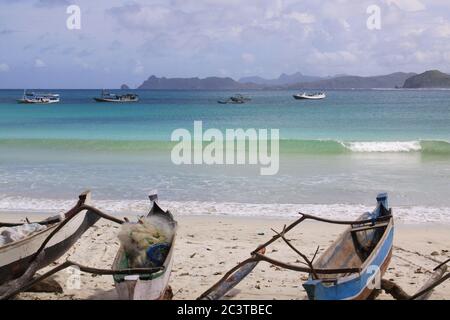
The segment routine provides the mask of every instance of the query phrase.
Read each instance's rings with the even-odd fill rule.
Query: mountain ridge
[[[201,78],[197,77],[183,78],[175,78],[159,77],[152,75],[139,86],[138,89],[159,90],[245,90],[258,89],[262,90],[279,89],[357,89],[386,88],[403,88],[407,80],[418,75],[415,73],[395,72],[387,75],[367,76],[344,75],[325,78],[310,76],[305,76],[301,73],[297,73],[290,75],[283,74],[277,79],[270,80],[259,77],[250,77],[242,78],[238,81],[228,77],[211,77]],[[281,79],[284,83],[273,84],[249,82],[246,81],[252,78],[256,80],[261,79],[264,81],[277,81]],[[319,78],[320,80],[309,81],[291,82],[296,77],[303,77],[303,79],[310,79]],[[243,79],[246,82],[242,83]]]

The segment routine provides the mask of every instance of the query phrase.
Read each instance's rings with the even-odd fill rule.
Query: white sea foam
[[[417,152],[422,150],[421,141],[387,141],[383,142],[381,141],[379,142],[343,142],[342,145],[346,148],[354,152]]]
[[[365,212],[372,211],[375,206],[356,204],[259,204],[228,202],[173,201],[161,201],[161,206],[168,209],[177,216],[207,215],[280,218],[293,218],[298,217],[298,211],[332,219],[355,219]],[[0,211],[7,211],[31,213],[65,212],[76,203],[72,200],[35,199],[15,197],[0,198]],[[394,206],[393,210],[396,221],[406,223],[437,223],[450,224],[450,207],[404,206]],[[131,215],[145,214],[149,210],[150,202],[143,200],[96,200],[93,205],[109,213],[117,213]]]

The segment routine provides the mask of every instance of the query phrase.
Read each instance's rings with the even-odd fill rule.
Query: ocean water
[[[259,91],[241,92],[252,97],[252,102],[242,105],[222,105],[215,102],[234,93],[225,91],[138,91],[142,101],[135,104],[104,104],[94,102],[92,98],[99,94],[99,90],[50,90],[61,93],[62,103],[53,105],[20,105],[14,101],[22,95],[22,90],[0,90],[0,211],[60,211],[69,207],[83,189],[92,189],[95,205],[112,212],[141,212],[147,209],[146,193],[157,189],[163,203],[177,214],[213,214],[269,216],[294,216],[301,211],[337,218],[355,217],[374,206],[377,192],[389,192],[391,205],[399,220],[415,222],[450,222],[450,90],[355,90],[329,91],[327,99],[319,101],[299,101],[292,99],[292,91]],[[260,176],[260,165],[178,165],[172,163],[170,155],[174,143],[169,140],[174,129],[183,128],[193,131],[194,121],[202,120],[204,129],[280,129],[280,170],[275,176]]]

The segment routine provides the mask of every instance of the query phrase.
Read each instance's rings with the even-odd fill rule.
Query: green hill
[[[406,88],[450,88],[450,75],[444,73],[437,70],[431,70],[411,77],[406,80],[403,87]]]

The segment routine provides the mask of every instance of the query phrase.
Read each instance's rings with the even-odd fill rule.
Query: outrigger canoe
[[[263,261],[279,267],[298,272],[304,272],[309,274],[309,278],[303,285],[307,292],[309,300],[328,300],[363,299],[369,298],[375,289],[380,289],[382,277],[388,267],[392,253],[394,229],[392,211],[388,206],[388,195],[384,193],[377,196],[378,205],[373,212],[363,214],[358,220],[348,221],[330,220],[302,213],[300,218],[279,232],[273,231],[277,234],[253,251],[250,258],[242,262],[226,273],[224,277],[201,295],[198,299],[203,300],[214,300],[219,299],[246,277],[256,266],[259,262]],[[284,235],[306,220],[313,220],[333,224],[349,226],[347,230],[314,262],[318,249],[311,260],[292,244]],[[264,254],[268,246],[281,238],[282,240],[304,260],[304,265],[291,264],[276,260]]]
[[[313,265],[314,269],[327,269],[360,268],[360,273],[347,273],[325,274],[315,276],[311,273],[307,282],[303,284],[310,300],[360,300],[369,298],[373,291],[380,288],[382,277],[387,269],[392,255],[394,232],[394,225],[391,211],[388,206],[388,194],[381,194],[377,196],[378,205],[373,212],[363,214],[358,220],[377,220],[382,217],[391,217],[387,220],[369,225],[353,224],[323,253]]]
[[[168,285],[173,263],[173,255],[176,235],[177,223],[171,213],[162,209],[157,202],[157,194],[149,195],[152,207],[147,217],[156,216],[163,218],[173,230],[173,238],[171,242],[169,251],[160,270],[152,273],[131,275],[118,274],[113,276],[115,284],[116,291],[120,300],[161,300],[165,299],[169,289]],[[129,268],[129,264],[123,247],[120,247],[113,264],[113,269],[120,270]]]
[[[33,278],[36,271],[48,265],[63,255],[78,239],[88,228],[101,218],[120,224],[128,221],[111,216],[88,204],[90,197],[90,192],[81,195],[77,205],[62,217],[50,218],[38,224],[49,226],[42,231],[34,234],[26,239],[9,244],[0,248],[0,260],[3,264],[11,256],[17,256],[13,262],[9,264],[2,265],[2,275],[5,283],[0,283],[0,300],[9,299],[56,273],[73,266],[77,267],[80,271],[98,275],[142,275],[157,278],[160,271],[169,270],[168,274],[163,272],[166,285],[170,271],[170,267],[130,268],[116,270],[112,269],[100,269],[82,265],[68,259],[45,273]],[[165,212],[155,203],[149,215],[165,215],[170,221],[174,221],[169,212]],[[16,224],[5,223],[0,226],[10,227],[20,225]],[[169,261],[171,267],[172,259],[172,248]]]
[[[85,192],[79,196],[79,200],[74,207],[62,216],[51,217],[38,223],[46,228],[21,240],[9,243],[0,247],[0,285],[17,278],[21,277],[27,270],[36,253],[44,243],[44,242],[65,220],[69,220],[63,226],[49,241],[45,246],[42,257],[39,261],[37,270],[44,268],[65,254],[72,246],[83,234],[87,230],[98,221],[100,217],[88,210],[79,214],[79,209],[90,201],[90,192]],[[0,227],[12,227],[21,225],[24,223],[0,223]]]

